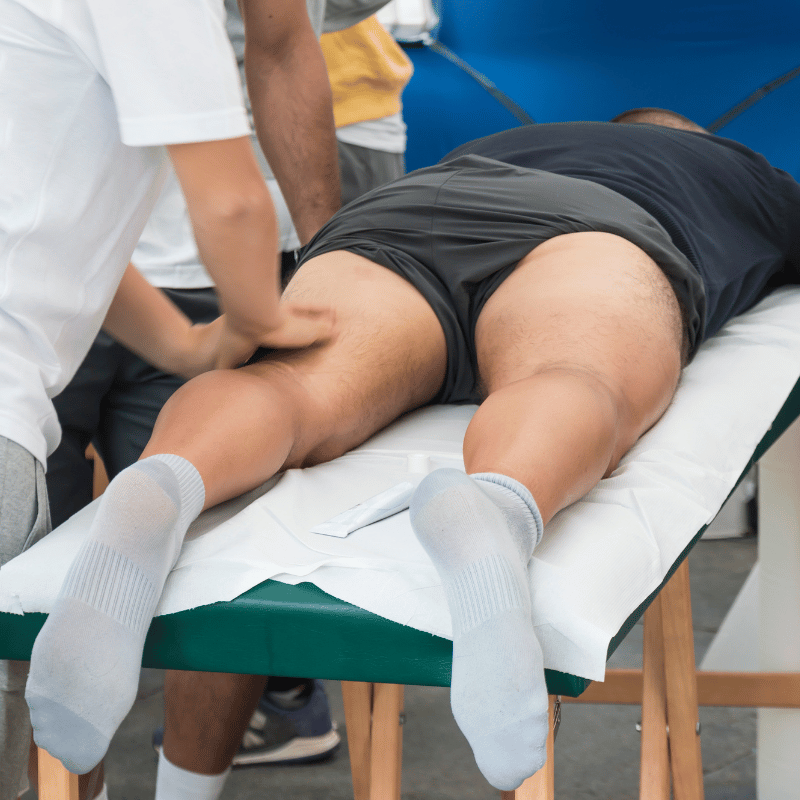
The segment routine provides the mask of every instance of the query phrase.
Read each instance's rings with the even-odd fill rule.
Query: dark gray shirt
[[[734,141],[710,135],[648,125],[627,125],[611,123],[573,122],[519,127],[465,144],[442,159],[442,163],[465,154],[475,154],[525,168],[533,168],[595,182],[616,191],[641,206],[664,226],[675,244],[699,271],[707,295],[701,340],[715,333],[729,318],[750,308],[777,284],[800,283],[800,186],[790,175],[771,166],[763,156]]]

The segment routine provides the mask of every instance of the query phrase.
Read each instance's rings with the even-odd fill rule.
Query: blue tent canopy
[[[442,0],[438,40],[475,68],[539,122],[574,120],[607,120],[628,108],[643,106],[669,107],[707,126],[763,86],[800,66],[800,4],[795,0],[679,0],[655,5],[632,0],[505,0]],[[521,124],[499,103],[459,67],[427,48],[410,48],[416,72],[404,96],[404,111],[409,130],[408,169],[431,164],[461,142]],[[718,132],[762,152],[774,164],[800,178],[800,76],[768,93]]]

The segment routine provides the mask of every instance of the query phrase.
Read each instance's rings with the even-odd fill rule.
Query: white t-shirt
[[[169,169],[159,196],[130,260],[152,285],[162,288],[185,289],[207,288],[215,284],[201,262],[182,190],[173,169]]]
[[[399,112],[393,115],[373,120],[365,120],[341,127],[336,130],[336,136],[339,141],[369,149],[393,153],[405,153],[407,140],[406,127],[401,114]]]
[[[23,446],[43,463],[59,442],[60,430],[50,399],[68,383],[92,343],[157,196],[167,163],[162,144],[232,138],[249,134],[235,59],[225,32],[221,0],[0,0],[0,153],[0,434]]]

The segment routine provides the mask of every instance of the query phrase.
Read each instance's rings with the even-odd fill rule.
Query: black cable
[[[710,133],[715,133],[765,96],[800,75],[800,66],[798,66],[779,77],[761,87],[752,93],[744,100],[722,115],[708,126],[707,129]]]
[[[535,120],[520,106],[507,95],[500,90],[484,75],[476,70],[447,47],[436,40],[432,40],[424,42],[430,49],[446,58],[465,72],[484,88],[488,93],[502,105],[522,124],[534,124]]]

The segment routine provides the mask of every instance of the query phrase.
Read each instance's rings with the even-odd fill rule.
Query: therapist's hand
[[[238,331],[226,318],[217,347],[216,369],[235,368],[248,360],[259,347],[274,349],[300,349],[325,343],[331,339],[335,332],[335,315],[332,309],[286,302],[281,302],[278,308],[278,319],[276,325],[255,335],[249,332],[246,334]]]

